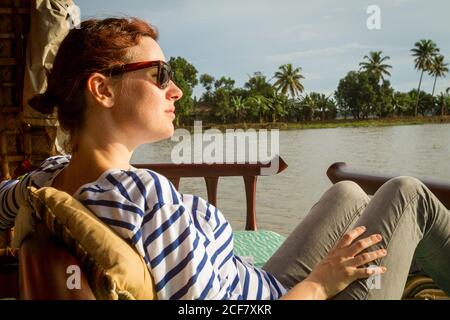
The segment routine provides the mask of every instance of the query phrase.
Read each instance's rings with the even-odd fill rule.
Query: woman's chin
[[[153,132],[153,134],[148,135],[145,140],[140,144],[146,144],[153,143],[171,138],[173,136],[174,132],[174,127],[171,123],[168,127],[163,130],[158,130],[158,132],[157,133]]]
[[[174,126],[171,122],[166,129],[162,132],[161,133],[158,137],[157,141],[165,140],[171,138],[173,136],[174,132]]]
[[[173,122],[174,121],[170,122],[168,136],[168,138],[172,136],[174,133],[175,128]]]
[[[166,138],[167,139],[171,138],[174,134],[174,127],[172,123],[171,129]]]

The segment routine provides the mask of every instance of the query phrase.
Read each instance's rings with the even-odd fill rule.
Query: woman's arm
[[[20,180],[13,179],[0,182],[0,230],[7,230],[11,228],[14,224],[15,218],[23,201],[24,196],[23,193],[26,188],[29,179],[26,176],[24,179]]]
[[[353,242],[367,230],[363,227],[359,227],[350,231],[343,236],[329,253],[312,271],[306,279],[295,286],[280,299],[293,300],[299,300],[303,299],[314,300],[321,300],[330,298],[345,289],[349,284],[358,279],[366,278],[373,275],[387,272],[385,267],[376,268],[378,269],[362,267],[363,265],[387,255],[385,248],[370,252],[362,252],[366,249],[382,240],[381,235],[375,235]]]
[[[323,286],[320,284],[306,279],[300,282],[284,295],[279,300],[325,300],[328,298]]]
[[[46,183],[53,175],[55,171],[66,166],[70,158],[69,156],[55,156],[46,159],[34,170],[16,179],[6,180],[0,182],[0,230],[7,230],[14,226],[15,219],[21,205],[27,197],[27,187],[31,185],[38,188]],[[27,170],[33,168],[30,164],[25,164]]]

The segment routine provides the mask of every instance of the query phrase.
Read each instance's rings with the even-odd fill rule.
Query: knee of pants
[[[333,185],[331,188],[334,192],[339,193],[346,194],[351,193],[355,193],[366,196],[365,192],[362,189],[358,184],[352,181],[346,180],[345,181],[341,181]]]
[[[399,191],[403,194],[414,194],[416,193],[424,186],[422,182],[416,178],[408,176],[400,176],[391,179],[387,182],[386,182],[384,187],[387,188],[391,189],[393,191]]]
[[[356,183],[352,181],[341,181],[331,186],[327,191],[321,198],[321,200],[334,202],[340,199],[340,201],[353,200],[359,200],[363,202],[368,203],[370,198],[368,196],[360,186]]]

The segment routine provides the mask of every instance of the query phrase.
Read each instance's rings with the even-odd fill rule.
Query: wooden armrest
[[[23,242],[19,251],[19,290],[21,299],[40,300],[75,300],[79,299],[86,300],[96,299],[84,274],[80,271],[80,289],[68,289],[67,284],[67,280],[71,274],[67,274],[67,268],[72,265],[79,266],[76,258],[70,254],[64,246],[52,235],[43,223],[37,221],[35,227],[35,233],[26,237]]]
[[[133,164],[134,167],[139,168],[143,168],[153,170],[169,178],[192,177],[213,177],[236,176],[261,176],[261,170],[273,167],[274,165],[277,166],[276,170],[271,173],[276,174],[284,171],[287,167],[287,165],[281,157],[277,156],[266,163],[257,162],[255,163],[227,163],[209,164],[203,163],[181,164],[166,163],[152,164]]]
[[[8,251],[10,249],[0,249],[0,299],[7,298],[12,298],[19,299],[18,280],[18,259],[15,255],[10,255]]]
[[[387,181],[399,175],[385,175],[360,171],[349,168],[347,164],[343,162],[338,162],[331,165],[327,171],[327,175],[332,183],[336,183],[340,181],[347,180],[356,182],[367,194],[373,194]],[[418,178],[421,181],[427,186],[446,207],[450,209],[450,183],[442,181],[438,181],[430,179]]]

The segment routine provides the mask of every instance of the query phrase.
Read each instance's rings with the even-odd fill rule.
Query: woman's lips
[[[174,118],[175,118],[175,109],[174,108],[172,109],[166,110],[165,112],[170,115]]]

